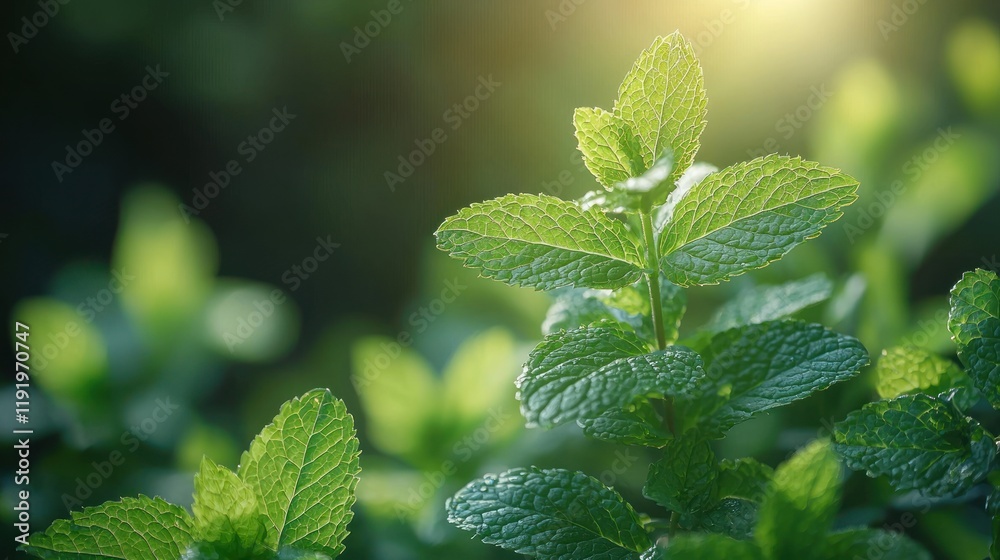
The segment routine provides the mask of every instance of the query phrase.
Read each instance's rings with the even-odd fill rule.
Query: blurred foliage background
[[[72,508],[144,492],[189,505],[193,473],[203,453],[229,467],[284,401],[314,387],[330,387],[354,412],[362,441],[363,478],[345,559],[516,558],[471,540],[443,521],[443,500],[476,474],[530,464],[581,469],[615,486],[642,509],[646,457],[584,438],[573,425],[552,431],[524,431],[512,384],[549,305],[546,296],[476,278],[434,251],[432,233],[443,218],[467,204],[511,192],[544,192],[572,199],[597,186],[577,157],[571,115],[577,106],[609,106],[627,69],[654,37],[679,29],[697,45],[709,94],[709,122],[699,159],[721,167],[768,152],[795,154],[842,168],[862,181],[861,197],[840,222],[775,265],[728,284],[690,291],[687,326],[704,324],[718,304],[742,288],[823,273],[836,282],[833,298],[801,315],[860,337],[873,354],[904,341],[954,355],[943,319],[947,291],[966,269],[998,266],[1000,196],[1000,7],[995,2],[904,0],[791,0],[458,2],[183,0],[168,3],[95,0],[62,3],[51,17],[38,2],[7,2],[3,137],[0,172],[4,185],[0,247],[5,316],[31,325],[33,349],[31,520],[36,531]],[[891,493],[884,483],[852,474],[840,522],[892,527],[908,509],[917,515],[907,531],[942,558],[981,559],[989,528],[977,494],[959,502],[931,504]],[[738,428],[719,447],[724,457],[751,455],[774,464],[874,395],[871,379],[865,377]],[[15,486],[4,476],[0,519],[8,540]],[[1,438],[11,445],[12,414],[3,413]],[[13,386],[4,381],[4,411],[12,410]],[[103,466],[115,450],[125,456],[121,465]],[[985,411],[988,428],[996,432],[1000,419]]]

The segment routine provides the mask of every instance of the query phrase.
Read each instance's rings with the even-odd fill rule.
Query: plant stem
[[[670,520],[670,525],[668,531],[668,536],[672,537],[676,534],[679,527],[680,515],[675,511],[671,513]]]
[[[659,268],[656,242],[653,232],[650,212],[644,209],[640,214],[647,254],[646,277],[649,288],[652,317],[657,340],[658,350],[666,349],[666,341],[662,316],[662,307],[659,280]]]

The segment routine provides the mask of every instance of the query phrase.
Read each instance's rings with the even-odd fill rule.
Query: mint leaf
[[[248,557],[265,552],[266,530],[265,519],[253,489],[241,480],[233,472],[205,457],[202,461],[199,473],[195,475],[194,482],[195,491],[193,506],[195,535],[200,542],[213,544],[212,549],[228,558]]]
[[[351,509],[360,470],[358,462],[359,451],[352,417],[341,400],[334,398],[328,390],[317,389],[284,404],[275,419],[253,441],[240,460],[239,475],[255,492],[267,518],[268,532],[267,544],[273,551],[285,547],[337,556],[344,550],[343,541],[348,533],[347,526],[353,516]]]
[[[758,518],[759,504],[748,500],[736,498],[726,498],[721,500],[713,507],[692,517],[693,521],[682,522],[683,525],[694,530],[721,534],[738,539],[751,539]]]
[[[595,417],[612,408],[621,408],[641,396],[656,395],[678,395],[690,392],[704,375],[701,357],[685,347],[672,346],[658,352],[649,352],[649,345],[635,334],[613,323],[603,323],[597,326],[556,333],[548,336],[532,351],[517,382],[522,412],[529,426],[552,427],[564,422]]]
[[[483,275],[509,284],[547,290],[568,286],[598,288],[615,288],[630,284],[639,279],[643,268],[643,263],[635,240],[624,224],[608,217],[596,209],[585,211],[575,204],[545,195],[508,195],[488,202],[473,204],[446,220],[435,233],[439,248],[464,261],[465,266],[479,269]]]
[[[821,274],[815,274],[804,279],[773,286],[759,286],[743,290],[720,307],[714,317],[704,328],[713,332],[720,332],[731,328],[785,318],[796,312],[829,298],[832,292],[832,282]]]
[[[25,552],[44,559],[101,558],[123,559],[154,558],[179,558],[193,540],[192,520],[184,509],[159,499],[142,496],[136,498],[125,498],[118,502],[108,502],[99,506],[86,508],[78,512],[73,512],[71,520],[57,520],[45,532],[32,535],[27,546],[19,547]]]
[[[614,112],[629,126],[641,145],[640,153],[645,169],[649,169],[665,150],[672,150],[675,163],[673,177],[678,176],[692,164],[699,147],[699,139],[706,125],[707,99],[702,72],[692,46],[678,31],[665,38],[657,38],[649,49],[643,51],[621,84]]]
[[[592,419],[582,419],[577,421],[585,434],[596,439],[626,445],[660,448],[664,447],[673,436],[663,426],[663,421],[648,401],[640,400],[623,408],[614,408]]]
[[[936,395],[947,392],[953,388],[958,389],[954,399],[961,410],[971,408],[978,399],[979,395],[972,386],[969,379],[958,366],[949,360],[937,356],[925,350],[913,347],[895,347],[883,351],[876,368],[876,388],[881,398],[892,398],[905,394],[920,393]]]
[[[668,546],[664,547],[658,546],[643,555],[642,560],[764,560],[764,556],[754,542],[737,540],[722,535],[708,534],[686,534],[671,538]]]
[[[951,291],[951,311],[948,324],[958,346],[958,354],[974,384],[996,409],[1000,409],[1000,280],[995,273],[978,269],[966,273]]]
[[[708,441],[688,434],[686,437],[670,440],[664,448],[664,457],[651,465],[643,491],[644,496],[672,511],[682,514],[689,514],[701,511],[716,503],[717,485],[719,470],[715,455]]]
[[[823,553],[822,558],[826,560],[841,560],[851,558],[869,558],[873,551],[877,551],[879,560],[932,560],[931,556],[925,549],[902,534],[892,531],[865,529],[851,529],[829,534],[824,543],[818,547]]]
[[[672,152],[668,148],[662,156],[657,159],[649,169],[640,175],[628,179],[615,185],[613,189],[632,194],[645,194],[653,191],[666,183],[671,176],[674,168],[674,161]]]
[[[729,460],[722,461],[719,466],[720,470],[718,481],[718,497],[723,498],[739,498],[756,502],[761,501],[772,479],[774,472],[772,468],[751,458],[744,458],[733,461]]]
[[[732,166],[710,175],[694,187],[677,203],[660,239],[661,267],[669,281],[681,286],[715,284],[776,260],[803,241],[819,234],[821,229],[841,216],[842,208],[856,199],[857,181],[839,171],[797,158],[772,155]]]
[[[652,546],[636,512],[614,491],[587,475],[561,470],[545,470],[532,468],[511,470],[499,475],[489,475],[466,486],[447,502],[448,521],[463,529],[475,531],[485,543],[492,544],[543,560],[576,560],[580,558],[591,558],[605,560],[638,560],[639,553]]]
[[[813,558],[817,544],[823,540],[832,523],[839,507],[841,467],[835,454],[827,441],[815,441],[798,452],[790,459],[776,469],[772,484],[760,508],[758,523],[754,538],[766,555],[771,558]]]
[[[639,174],[645,169],[640,154],[641,145],[629,126],[623,120],[611,113],[599,108],[577,108],[574,115],[576,134],[585,165],[603,186],[609,189],[616,184]]]
[[[870,477],[886,476],[896,490],[919,489],[930,495],[946,497],[961,494],[987,475],[998,447],[976,420],[966,417],[950,404],[927,395],[917,394],[867,404],[859,410],[851,413],[841,422],[836,424],[834,434],[838,452],[843,456],[847,465],[856,470],[865,470]]]
[[[717,167],[706,163],[696,162],[683,172],[678,180],[676,189],[670,193],[665,202],[653,209],[653,224],[655,232],[658,238],[665,227],[673,218],[673,213],[677,205],[694,186],[698,184],[711,174],[718,171]]]
[[[775,321],[729,330],[714,336],[702,355],[706,363],[706,380],[699,386],[699,398],[681,403],[686,428],[695,425],[719,434],[761,412],[805,398],[815,392],[855,376],[868,362],[868,353],[858,340],[829,330],[820,325],[791,321]]]

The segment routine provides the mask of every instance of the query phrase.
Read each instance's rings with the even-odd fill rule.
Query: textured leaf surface
[[[678,31],[666,37],[656,39],[651,47],[642,53],[620,86],[615,112],[631,129],[639,141],[645,170],[668,149],[673,150],[675,177],[692,165],[699,146],[699,139],[706,125],[707,99],[702,71],[691,44],[681,36]]]
[[[734,165],[710,175],[694,187],[678,202],[660,239],[661,268],[671,282],[683,286],[714,284],[750,270],[762,267],[784,255],[796,245],[819,234],[821,228],[842,216],[842,208],[856,199],[857,181],[839,171],[797,158],[773,155]]]
[[[897,490],[920,489],[933,496],[952,496],[966,491],[987,474],[996,451],[996,444],[976,421],[961,414],[951,404],[923,394],[917,394],[867,404],[861,409],[851,413],[835,427],[836,447],[848,466],[856,470],[864,470],[871,477],[885,476]]]
[[[776,321],[763,323],[726,331],[713,337],[707,349],[702,354],[706,362],[706,380],[702,385],[703,397],[684,405],[686,421],[719,433],[761,412],[799,400],[855,375],[869,362],[867,352],[858,340],[829,330],[819,325],[792,321]]]
[[[235,557],[245,554],[250,555],[265,551],[266,527],[262,511],[252,488],[238,478],[236,474],[206,457],[202,461],[200,470],[194,479],[195,494],[192,507],[196,537],[200,541],[213,544],[216,551]]]
[[[751,541],[736,540],[722,535],[708,534],[687,534],[678,536],[671,540],[669,546],[653,549],[643,555],[642,560],[763,560],[764,557],[756,544]]]
[[[28,546],[21,548],[28,553],[45,559],[95,559],[100,558],[123,559],[140,559],[179,558],[193,540],[192,520],[184,509],[159,499],[142,496],[136,498],[126,498],[118,502],[111,502],[72,513],[72,520],[57,520],[44,532],[31,535]]]
[[[719,501],[715,506],[694,516],[693,520],[689,525],[693,530],[720,534],[739,539],[751,539],[758,519],[759,503],[737,498],[726,498]]]
[[[832,523],[839,507],[841,466],[828,442],[816,441],[801,450],[776,469],[771,487],[760,508],[758,523],[754,538],[769,558],[813,558],[817,544],[823,540]]]
[[[669,441],[665,447],[663,457],[651,465],[643,491],[643,495],[670,510],[682,514],[691,514],[705,509],[716,502],[719,470],[715,455],[709,441],[690,435]]]
[[[342,401],[333,397],[329,391],[317,389],[284,404],[276,418],[253,441],[240,460],[239,476],[255,491],[268,519],[268,546],[273,550],[286,547],[338,556],[344,549],[342,543],[348,532],[347,526],[353,516],[351,509],[360,470],[358,461],[359,451],[353,420]]]
[[[585,434],[596,439],[626,445],[662,448],[673,437],[663,426],[663,421],[649,402],[641,400],[624,408],[612,409],[593,419],[583,419],[578,421]]]
[[[752,501],[761,501],[773,476],[773,469],[767,465],[763,464],[752,458],[744,458],[733,461],[727,460],[720,463],[720,472],[718,480],[718,495],[722,498],[740,498]]]
[[[733,298],[721,306],[712,320],[705,328],[711,331],[718,332],[741,326],[785,318],[796,312],[829,298],[832,292],[832,282],[820,273],[803,279],[775,286],[760,286],[741,291]]]
[[[932,556],[921,546],[898,532],[868,529],[852,529],[830,534],[820,548],[824,551],[823,559],[828,560],[838,560],[860,558],[870,558],[874,552],[880,560],[932,560]]]
[[[640,174],[645,169],[640,153],[641,145],[631,129],[623,120],[611,113],[599,108],[578,108],[574,115],[576,134],[585,165],[603,186],[610,188],[618,183]]]
[[[973,388],[967,375],[954,363],[922,349],[913,347],[895,347],[883,351],[876,368],[876,388],[881,398],[890,398],[918,392],[934,396],[948,391],[953,388],[958,389],[954,398],[957,405],[963,409],[971,408],[979,398],[978,392]]]
[[[564,422],[596,417],[610,409],[623,407],[640,396],[655,395],[678,395],[690,393],[704,374],[701,357],[685,347],[671,346],[661,351],[649,352],[649,345],[635,334],[613,323],[605,323],[597,326],[562,332],[547,336],[531,353],[518,382],[522,412],[529,426],[551,427]]]
[[[638,560],[640,553],[652,546],[636,512],[614,491],[587,475],[561,470],[532,469],[515,469],[499,475],[490,475],[471,483],[455,495],[447,504],[448,520],[463,529],[473,531],[485,542],[544,560]]]
[[[466,266],[478,269],[485,276],[511,284],[545,290],[568,286],[612,289],[633,283],[640,278],[643,267],[637,243],[623,223],[612,220],[596,209],[585,211],[576,204],[545,195],[508,195],[491,201],[474,204],[445,220],[436,233],[439,248],[464,261]]]
[[[958,345],[958,354],[975,386],[989,401],[995,409],[1000,409],[1000,280],[995,273],[982,270],[975,270],[964,275],[962,279],[951,291],[951,312],[949,318],[949,327]]]

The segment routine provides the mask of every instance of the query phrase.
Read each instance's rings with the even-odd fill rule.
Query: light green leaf
[[[643,269],[643,263],[636,241],[625,225],[606,216],[596,208],[585,212],[576,204],[545,195],[509,195],[490,201],[474,204],[446,220],[435,233],[439,248],[464,261],[466,266],[478,269],[485,276],[515,285],[547,290],[568,286],[612,289],[630,284],[639,279]]]
[[[44,532],[31,535],[28,546],[22,546],[21,550],[38,558],[66,560],[75,558],[84,559],[102,558],[135,560],[142,559],[179,558],[193,540],[192,520],[184,509],[159,499],[142,496],[136,498],[125,498],[118,502],[111,502],[72,513],[72,520],[58,519]]]
[[[328,390],[317,389],[284,404],[275,419],[253,441],[241,460],[239,475],[255,492],[268,519],[268,546],[273,550],[285,547],[337,556],[344,550],[343,541],[348,534],[347,526],[353,517],[352,511],[359,472],[359,449],[352,417],[341,400],[335,398]]]
[[[996,444],[976,421],[963,415],[951,404],[922,393],[868,404],[852,413],[836,425],[834,435],[838,451],[852,469],[866,471],[870,477],[886,476],[896,490],[919,489],[932,496],[950,497],[965,492],[985,476],[997,451]]]
[[[235,473],[205,457],[202,461],[199,473],[194,476],[194,501],[192,506],[196,538],[203,543],[211,543],[215,551],[234,557],[250,556],[265,552],[266,532],[265,519],[253,489],[237,477]]]
[[[832,292],[832,282],[821,274],[815,274],[804,279],[773,286],[759,286],[744,290],[721,306],[714,317],[704,328],[709,331],[720,332],[731,328],[785,318],[805,308],[829,298]]]
[[[868,362],[868,353],[858,340],[829,330],[820,325],[791,321],[775,321],[729,330],[714,336],[709,345],[701,354],[706,362],[706,381],[700,385],[701,397],[681,404],[686,428],[697,425],[716,434],[722,434],[731,427],[761,412],[796,401],[856,375]]]
[[[648,401],[640,400],[623,408],[614,408],[593,419],[582,419],[577,421],[585,434],[596,439],[626,445],[662,448],[673,437],[663,425],[663,421]]]
[[[758,524],[755,533],[755,539],[767,557],[778,559],[812,558],[817,544],[823,540],[839,508],[841,465],[827,441],[816,441],[798,452],[775,471],[772,484],[760,508]]]
[[[677,536],[671,539],[669,545],[665,547],[658,546],[643,555],[642,560],[764,560],[764,556],[754,542],[738,540],[722,535],[712,534],[686,534]]]
[[[627,124],[617,116],[600,108],[577,108],[574,115],[576,134],[585,165],[603,186],[609,189],[614,185],[640,174],[645,168],[640,154],[641,148],[638,139]]]
[[[463,341],[445,368],[443,374],[444,409],[440,412],[465,433],[480,427],[490,413],[503,408],[512,413],[515,407],[511,386],[516,378],[526,354],[526,348],[520,348],[510,333],[503,329],[495,328],[475,335]],[[510,422],[508,426],[495,426],[498,430],[493,434],[496,438],[502,432],[516,428],[519,422]],[[405,406],[415,408],[412,393]]]
[[[669,441],[665,447],[663,457],[651,465],[643,491],[644,496],[672,511],[682,514],[690,514],[702,511],[717,502],[717,482],[719,470],[715,455],[708,441],[689,434],[687,436]]]
[[[739,498],[756,502],[761,501],[773,476],[773,469],[767,465],[763,464],[753,458],[744,458],[733,461],[725,460],[720,463],[720,471],[718,479],[718,497],[723,498]]]
[[[673,154],[668,148],[662,156],[658,158],[648,170],[640,175],[628,179],[615,185],[613,189],[632,194],[644,194],[649,193],[667,183],[668,180],[672,175],[674,164]]]
[[[639,140],[644,169],[648,169],[668,149],[673,151],[675,162],[675,177],[692,165],[699,146],[699,139],[706,125],[707,99],[702,71],[691,44],[681,36],[678,31],[665,38],[657,38],[649,49],[642,53],[622,82],[614,112],[628,125]]]
[[[698,184],[711,174],[718,171],[717,166],[701,162],[696,162],[683,172],[678,180],[676,189],[670,193],[665,202],[653,209],[653,225],[655,233],[658,239],[667,223],[672,220],[674,210],[679,203],[694,186]]]
[[[892,531],[865,529],[851,529],[829,534],[825,542],[817,548],[823,551],[823,560],[840,560],[858,558],[871,558],[873,551],[877,553],[879,560],[932,560],[932,556],[922,547],[902,534]]]
[[[582,558],[606,560],[638,560],[639,553],[652,546],[636,512],[614,491],[587,475],[561,470],[546,470],[531,468],[511,470],[499,475],[489,475],[468,485],[449,500],[446,506],[449,521],[462,529],[473,531],[486,543],[545,560],[576,560]]]
[[[602,323],[597,326],[562,332],[547,336],[531,353],[518,382],[522,412],[529,426],[551,427],[569,421],[596,417],[610,409],[623,407],[641,396],[689,394],[704,375],[701,358],[691,350],[677,346],[671,346],[662,351],[650,352],[648,343],[614,323]]]
[[[966,273],[951,292],[951,312],[949,318],[949,327],[958,345],[958,354],[975,386],[989,401],[994,408],[1000,409],[1000,280],[995,273],[979,269]]]
[[[883,351],[876,368],[876,388],[881,398],[890,398],[918,392],[934,396],[948,391],[953,388],[958,389],[955,398],[956,405],[963,409],[971,408],[978,399],[978,394],[972,386],[968,377],[956,364],[922,349],[914,347],[895,347]]]
[[[819,234],[821,229],[841,216],[842,208],[856,199],[857,181],[839,171],[797,158],[772,155],[735,165],[710,175],[690,190],[676,205],[660,239],[661,268],[671,282],[683,286],[715,284],[753,269],[762,267],[784,255],[796,245]]]

